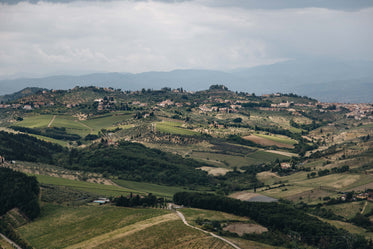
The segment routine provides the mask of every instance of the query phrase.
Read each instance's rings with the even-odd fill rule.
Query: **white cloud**
[[[266,64],[301,56],[324,56],[334,58],[373,60],[373,8],[363,9],[349,12],[317,8],[260,10],[243,8],[237,6],[219,7],[207,5],[202,1],[192,1],[172,3],[152,2],[116,1],[112,2],[88,2],[54,3],[41,2],[34,4],[23,2],[16,5],[0,5],[0,75],[15,74],[19,72],[35,72],[48,74],[52,72],[103,71],[136,72],[155,70],[170,70],[180,68],[228,69]]]

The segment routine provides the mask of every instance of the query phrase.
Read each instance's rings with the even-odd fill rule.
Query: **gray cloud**
[[[227,70],[235,68],[269,64],[295,58],[320,56],[340,59],[373,60],[373,8],[365,8],[366,1],[357,1],[353,12],[326,8],[307,8],[292,1],[283,1],[296,8],[281,7],[269,8],[247,5],[255,1],[213,1],[207,0],[185,1],[71,1],[67,3],[41,2],[34,4],[25,1],[14,5],[0,4],[0,76],[17,74],[21,72],[39,74],[104,71],[136,72],[162,70],[171,70],[177,68],[198,68]],[[307,3],[318,1],[303,1]],[[336,1],[325,1],[331,3]]]
[[[369,7],[373,7],[373,2],[370,0],[303,0],[259,0],[261,1],[255,0],[200,0],[201,3],[211,6],[228,7],[234,7],[254,9],[274,9],[297,8],[322,8],[342,10],[357,10]],[[22,2],[37,3],[41,0],[0,0],[0,3],[15,4]],[[192,0],[151,0],[156,2],[173,3],[187,2]],[[44,2],[61,3],[69,3],[78,1],[80,0],[44,0]],[[99,1],[104,2],[110,2],[116,0],[82,0],[88,2],[95,2]],[[131,2],[146,2],[150,0],[125,0]]]

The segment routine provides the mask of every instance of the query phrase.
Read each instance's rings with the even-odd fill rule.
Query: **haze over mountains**
[[[0,81],[0,95],[10,94],[26,87],[39,87],[53,89],[68,89],[78,85],[83,86],[91,85],[118,88],[125,90],[138,90],[143,88],[158,89],[165,87],[177,88],[182,87],[188,90],[200,90],[205,89],[212,84],[223,84],[232,90],[259,94],[279,92],[286,93],[290,92],[315,98],[321,101],[336,102],[373,102],[373,61],[353,61],[319,60],[309,59],[307,60],[292,60],[275,64],[244,69],[238,69],[227,72],[208,70],[175,70],[168,72],[147,72],[135,74],[127,73],[96,73],[77,76],[65,75],[52,76],[43,78],[24,78]]]

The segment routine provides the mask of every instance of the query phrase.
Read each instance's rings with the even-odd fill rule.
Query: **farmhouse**
[[[32,110],[32,109],[31,105],[24,105],[23,109],[26,110]]]
[[[174,102],[168,99],[166,100],[161,102],[157,104],[158,106],[163,107],[171,105],[174,105]]]
[[[107,198],[98,198],[98,199],[93,201],[93,203],[97,203],[101,205],[104,204],[108,203],[111,201]]]
[[[284,162],[282,164],[281,162],[281,167],[282,169],[286,169],[291,168],[291,167],[290,163]]]

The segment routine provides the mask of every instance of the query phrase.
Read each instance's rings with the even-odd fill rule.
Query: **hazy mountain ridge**
[[[294,60],[271,65],[235,70],[227,72],[212,70],[175,70],[168,72],[147,72],[135,74],[127,73],[99,73],[76,76],[67,76],[63,75],[40,78],[26,78],[0,81],[0,94],[8,94],[27,87],[37,87],[57,89],[68,89],[78,85],[83,86],[95,85],[97,86],[119,88],[123,90],[152,89],[159,89],[166,86],[173,88],[182,87],[189,90],[199,90],[207,88],[212,84],[224,84],[234,91],[252,92],[259,94],[278,92],[305,95],[324,101],[337,102],[373,102],[373,62],[364,62],[360,61],[350,62],[310,60],[298,61]]]
[[[27,87],[17,92],[11,94],[7,94],[2,96],[0,96],[0,101],[12,101],[26,96],[34,94],[38,92],[40,92],[44,90],[48,90],[46,88],[32,87]]]

